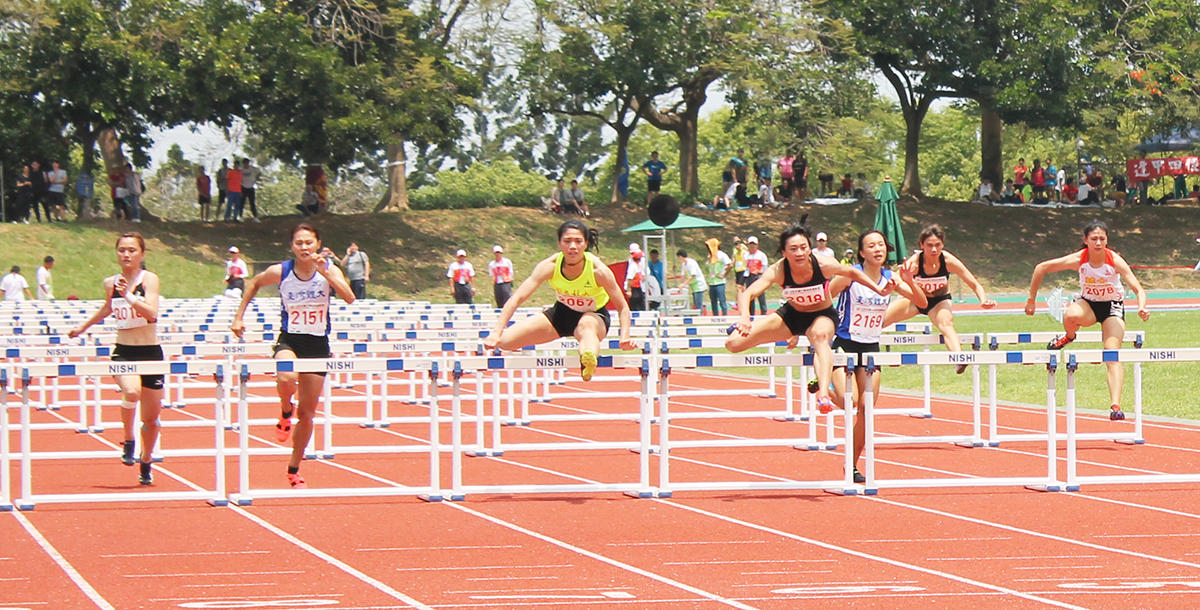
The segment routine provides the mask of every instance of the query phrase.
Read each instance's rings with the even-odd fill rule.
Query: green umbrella
[[[680,214],[674,222],[664,229],[718,228],[724,226],[720,223],[714,222],[684,214]],[[664,227],[657,226],[648,220],[636,225],[623,229],[622,232],[657,232],[662,231]]]
[[[883,233],[888,243],[895,247],[895,251],[888,254],[887,261],[890,265],[904,260],[907,253],[900,220],[896,204],[899,197],[888,176],[881,185],[875,197],[878,202],[878,207],[874,225],[875,229]]]

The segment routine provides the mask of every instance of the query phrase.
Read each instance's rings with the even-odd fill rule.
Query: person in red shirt
[[[1035,159],[1032,174],[1033,198],[1035,199],[1045,198],[1045,194],[1046,178],[1044,169],[1042,168],[1040,159]]]
[[[1026,167],[1024,158],[1020,158],[1017,165],[1014,168],[1014,186],[1017,191],[1021,191],[1026,181],[1026,175],[1028,172],[1028,168]]]
[[[242,175],[240,162],[235,162],[231,169],[227,172],[226,177],[227,200],[225,218],[226,221],[240,222],[243,204],[242,199]]]
[[[851,174],[845,174],[844,178],[841,181],[841,187],[838,193],[838,197],[850,197],[853,193],[853,180]]]
[[[212,182],[211,177],[206,174],[205,169],[203,165],[199,165],[196,180],[196,185],[198,196],[198,204],[200,208],[200,216],[202,221],[207,222],[209,219],[209,207],[211,203],[211,186]]]
[[[1063,197],[1064,203],[1072,204],[1076,203],[1079,191],[1079,190],[1074,184],[1074,178],[1068,177],[1065,185],[1063,188]]]

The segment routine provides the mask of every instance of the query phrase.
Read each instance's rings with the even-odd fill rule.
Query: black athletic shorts
[[[273,348],[273,352],[276,356],[280,351],[287,350],[292,351],[297,359],[325,359],[331,357],[331,353],[328,336],[319,336],[282,332]],[[326,376],[325,372],[307,374]]]
[[[662,178],[647,178],[647,187],[648,191],[653,192],[657,192],[661,190]]]
[[[1124,305],[1122,300],[1106,301],[1092,301],[1080,298],[1080,300],[1090,307],[1095,316],[1097,323],[1101,323],[1109,317],[1117,317],[1123,320],[1125,319]]]
[[[923,308],[918,307],[918,310],[921,314],[928,315],[932,308],[942,301],[950,301],[952,297],[949,293],[942,295],[927,297],[927,306]]]
[[[807,331],[818,318],[825,317],[832,321],[835,328],[839,325],[839,317],[836,309],[832,306],[820,311],[810,312],[799,312],[789,302],[783,305],[775,311],[784,321],[790,332],[796,336],[805,336]]]
[[[165,360],[161,345],[127,345],[117,344],[113,350],[111,356],[111,361],[124,361],[128,362],[145,361],[161,361]],[[164,386],[164,375],[141,375],[141,384],[144,389],[162,390]]]
[[[728,171],[722,172],[722,183],[730,183],[734,181],[733,177],[733,173]]]
[[[547,308],[543,311],[560,337],[573,337],[579,321],[586,312],[578,312],[560,303],[556,303],[552,306]],[[604,324],[604,332],[599,335],[603,339],[611,325],[611,318],[608,310],[602,308],[595,311],[600,317]]]
[[[869,343],[861,343],[838,336],[833,340],[831,347],[835,352],[840,350],[844,354],[854,354],[860,356],[869,353],[877,353],[881,350],[879,342]],[[856,359],[855,366],[860,366],[866,363],[861,357]],[[836,366],[833,368],[845,368],[840,366]]]

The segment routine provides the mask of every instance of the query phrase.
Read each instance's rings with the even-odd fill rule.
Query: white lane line
[[[835,581],[833,582],[823,581],[819,583],[808,582],[798,583],[768,583],[736,584],[732,587],[753,588],[769,587],[774,588],[809,587],[823,587],[840,586],[861,587],[868,586],[872,587],[879,586],[913,585],[920,582],[916,580],[883,580],[870,582],[856,581]],[[986,592],[987,595],[993,595],[998,594],[993,592]],[[970,593],[962,593],[965,595]]]
[[[833,573],[833,570],[795,570],[791,571],[766,571],[744,572],[740,573],[743,575],[783,575],[806,574],[828,574]]]
[[[0,578],[0,582],[17,581],[22,581],[29,580],[29,578],[27,577],[14,577],[10,578]]]
[[[437,551],[450,550],[472,550],[495,549],[511,549],[522,548],[521,545],[473,545],[469,546],[421,547],[400,547],[378,548],[368,548],[354,549],[358,552],[381,552],[404,551],[428,551],[433,550]]]
[[[1054,556],[997,556],[975,557],[928,558],[925,558],[926,561],[965,561],[969,562],[982,561],[1005,560],[1026,560],[1049,559],[1097,558],[1097,555],[1058,555]]]
[[[1119,539],[1126,538],[1164,538],[1187,537],[1191,537],[1200,536],[1200,533],[1166,533],[1162,534],[1116,534],[1108,535],[1096,534],[1091,536],[1095,538],[1115,538]]]
[[[713,565],[734,564],[738,565],[747,564],[805,563],[832,563],[837,561],[833,559],[812,559],[808,560],[792,559],[782,559],[780,560],[728,560],[706,561],[674,562],[665,562],[661,565]]]
[[[1103,569],[1109,566],[1026,566],[1024,567],[1012,567],[1013,570],[1051,570],[1058,571],[1084,569]]]
[[[904,508],[948,518],[1013,532],[1025,535],[1047,539],[1104,552],[1120,554],[1137,558],[1200,569],[1200,564],[1111,547],[1105,546],[1084,541],[1035,531],[986,520],[905,503],[881,498],[877,496],[865,496],[866,500]],[[1077,494],[1070,494],[1080,497],[1088,497]]]
[[[33,525],[25,516],[18,511],[12,511],[11,514],[38,544],[67,575],[70,579],[89,599],[97,607],[103,610],[116,610],[113,606],[98,593],[82,576]]]
[[[634,587],[623,586],[614,586],[610,587],[577,587],[555,588],[542,588],[538,589],[528,588],[522,589],[522,591],[533,593],[575,592],[602,591],[632,590]],[[488,594],[497,593],[497,589],[486,589],[484,590],[450,590],[443,592],[447,594]]]
[[[450,571],[473,570],[485,570],[502,569],[506,570],[515,569],[534,569],[557,568],[571,568],[575,566],[567,564],[565,565],[500,565],[478,566],[456,566],[434,567],[402,568],[396,568],[397,571],[415,571],[419,572],[430,571]]]
[[[230,504],[229,509],[250,520],[287,541],[365,583],[379,591],[412,607],[422,610],[434,610],[433,608],[413,598],[362,572],[331,555],[301,540],[261,518],[248,512],[244,509]]]
[[[467,513],[505,528],[524,534],[553,545],[652,580],[675,587],[712,601],[744,610],[758,610],[751,606],[684,583],[599,554],[503,520],[456,503],[443,503],[449,507]]]
[[[471,582],[505,581],[520,581],[522,582],[530,580],[559,580],[559,577],[549,576],[514,576],[510,577],[489,577],[467,578],[463,580]]]
[[[298,570],[292,570],[288,571],[265,571],[243,572],[205,573],[185,573],[163,574],[133,574],[123,575],[123,578],[154,578],[177,577],[189,578],[194,577],[233,576],[248,576],[271,575],[294,574],[302,574],[306,571]]]
[[[217,555],[221,556],[232,555],[265,554],[270,554],[271,551],[263,550],[255,550],[253,551],[230,551],[196,552],[164,553],[113,554],[101,555],[102,558],[140,558],[163,557],[206,556]]]
[[[199,588],[203,589],[210,588],[250,587],[268,587],[279,586],[280,583],[274,582],[254,583],[249,582],[245,583],[210,584],[191,584],[179,585],[184,588]]]
[[[289,600],[301,598],[342,597],[346,594],[336,593],[307,593],[301,596],[293,595],[243,595],[223,597],[219,596],[187,597],[149,598],[148,601],[157,602],[161,601],[172,602],[203,601],[218,600],[250,600],[259,599],[270,600],[285,599]]]
[[[872,544],[883,543],[914,543],[937,542],[970,542],[983,541],[1006,540],[1011,540],[1011,537],[962,537],[960,538],[939,538],[917,539],[862,539],[854,540],[851,542]]]
[[[618,543],[606,543],[606,546],[623,547],[665,546],[709,545],[720,545],[722,546],[734,544],[767,544],[769,541],[761,540],[727,541],[717,541],[689,541],[671,542],[667,541],[661,542],[640,542]]]
[[[921,566],[846,548],[836,545],[758,524],[682,504],[678,502],[658,499],[654,501],[673,507],[737,525],[836,552],[867,560],[874,561],[958,582],[964,584],[1053,606],[1075,610],[1088,610],[1082,607],[992,584]]]

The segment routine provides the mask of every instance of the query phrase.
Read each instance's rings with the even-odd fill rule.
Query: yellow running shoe
[[[593,376],[595,370],[598,362],[597,354],[591,350],[586,350],[580,355],[581,367],[581,376],[584,381],[590,381]]]

